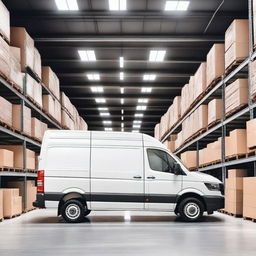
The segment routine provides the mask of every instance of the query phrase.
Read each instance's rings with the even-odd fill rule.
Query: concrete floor
[[[181,256],[200,255],[231,255],[229,256],[244,255],[248,256],[256,254],[256,223],[235,218],[218,213],[203,218],[203,222],[197,223],[184,223],[172,215],[166,213],[136,212],[129,213],[121,212],[93,212],[84,223],[78,224],[65,224],[62,219],[55,216],[55,211],[49,210],[36,210],[16,218],[0,223],[0,255],[30,256],[45,255],[43,256],[58,255],[131,255],[177,255]]]

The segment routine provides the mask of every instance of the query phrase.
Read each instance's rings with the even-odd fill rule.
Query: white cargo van
[[[93,210],[141,210],[174,212],[187,221],[196,221],[206,212],[210,214],[224,206],[223,185],[219,180],[209,175],[197,172],[190,172],[178,158],[168,151],[166,147],[157,140],[147,135],[138,133],[105,132],[89,131],[47,131],[43,140],[39,162],[37,201],[33,205],[42,208],[57,207],[58,215],[62,215],[67,222],[79,222]]]

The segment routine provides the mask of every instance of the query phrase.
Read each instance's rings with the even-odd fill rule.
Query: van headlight
[[[208,189],[208,190],[213,191],[220,191],[221,189],[220,188],[220,184],[218,183],[205,183],[205,184]]]

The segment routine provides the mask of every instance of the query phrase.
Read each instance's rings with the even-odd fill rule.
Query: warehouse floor
[[[61,218],[55,217],[55,211],[49,210],[36,210],[16,218],[0,223],[0,256],[11,255],[34,255],[80,255],[84,254],[89,255],[168,255],[199,255],[203,253],[208,256],[215,255],[255,255],[256,247],[255,239],[256,235],[256,223],[235,218],[218,213],[205,217],[201,223],[183,223],[174,216],[164,213],[156,213],[134,212],[129,215],[123,212],[97,212],[92,213],[86,222],[79,224],[65,224]]]

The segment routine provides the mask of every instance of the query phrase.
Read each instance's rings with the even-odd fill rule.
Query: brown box
[[[48,113],[55,119],[60,123],[61,123],[61,106],[59,102],[50,95],[43,95],[43,106],[44,110]]]
[[[256,191],[256,177],[248,177],[243,179],[243,186],[244,190],[243,197],[243,216],[246,217],[252,218],[256,218],[256,195],[255,197]]]
[[[236,43],[231,46],[225,54],[225,69],[226,69],[232,65],[235,61],[239,61],[244,59],[248,57],[249,53],[249,44],[247,43]]]
[[[33,117],[31,120],[31,135],[32,137],[38,139],[36,140],[42,141],[42,126],[41,121],[36,118]]]
[[[40,79],[41,79],[42,73],[42,69],[41,56],[39,52],[35,47],[34,50],[34,63],[33,70],[38,77]]]
[[[31,109],[25,106],[23,108],[23,132],[28,135],[31,136]],[[12,110],[13,120],[13,127],[17,130],[21,131],[21,105],[19,105],[13,104]]]
[[[240,43],[245,44],[249,47],[249,24],[247,19],[237,19],[235,20],[234,20],[226,31],[225,36],[225,52],[227,52],[234,43],[236,44]]]
[[[195,123],[196,127],[197,127],[196,131],[198,131],[202,129],[203,128],[207,127],[208,123],[208,106],[206,105],[200,105],[195,111],[196,116]]]
[[[237,80],[225,88],[225,109],[226,113],[228,113],[235,109],[237,109],[247,104],[248,104],[248,80],[246,79],[237,79]]]
[[[2,97],[0,95],[0,121],[1,121],[10,126],[12,126],[12,104],[8,101]]]
[[[219,140],[212,143],[209,143],[207,146],[207,155],[206,159],[208,163],[221,160],[221,143]]]
[[[25,210],[29,210],[33,209],[33,205],[32,204],[36,199],[36,197],[37,189],[35,185],[35,181],[31,180],[28,180],[26,183],[26,205],[24,208],[25,192],[25,182],[23,181],[18,181],[8,182],[7,185],[8,188],[15,188],[19,189],[19,196],[23,197],[22,198],[22,209]]]
[[[216,121],[221,119],[222,117],[222,100],[220,99],[214,99],[208,103],[208,124],[210,124]]]
[[[65,128],[69,128],[67,129],[73,130],[74,128],[74,122],[71,118],[67,112],[67,111],[62,109],[61,112],[61,125]]]
[[[10,14],[8,10],[5,6],[1,0],[0,1],[0,32],[9,42],[10,40]]]
[[[207,87],[215,80],[219,78],[221,78],[225,71],[225,48],[224,44],[214,44],[207,56],[207,76],[206,74],[207,82]]]
[[[246,123],[247,141],[247,149],[256,147],[256,119],[253,119],[248,121]]]
[[[246,177],[247,175],[247,170],[243,169],[232,169],[228,170],[228,178],[237,178]]]
[[[19,145],[0,145],[0,148],[5,149],[12,151],[13,151],[14,155],[14,168],[23,169],[24,166],[23,161],[23,146]],[[26,168],[29,169],[35,169],[35,152],[28,149],[26,149]]]
[[[196,98],[202,94],[205,91],[206,87],[206,62],[203,62],[199,67],[195,75],[194,84],[194,98]]]
[[[10,76],[9,76],[11,81],[15,83],[15,85],[17,85],[22,92],[23,90],[23,76],[21,72],[20,57],[20,48],[14,47],[10,47]]]
[[[7,78],[9,78],[10,74],[10,51],[9,46],[1,36],[0,37],[0,72]]]
[[[42,81],[47,88],[55,95],[57,99],[60,99],[60,87],[59,80],[55,73],[54,73],[50,67],[42,67]]]
[[[197,167],[197,152],[195,151],[187,151],[181,154],[181,159],[184,164],[185,164],[188,169],[195,168]]]
[[[0,189],[0,220],[4,219],[3,218],[3,191],[4,190]]]
[[[243,177],[239,177],[235,178],[230,178],[226,179],[226,181],[225,185],[227,190],[229,189],[234,190],[243,190]]]
[[[154,132],[154,137],[159,140],[160,140],[160,129],[159,131],[160,126],[159,128],[160,124],[159,123],[155,125]]]
[[[246,154],[247,152],[247,147],[246,140],[247,142],[246,135],[246,129],[237,129],[230,132],[230,136],[229,139],[226,139],[226,153],[225,151],[226,156],[230,156],[242,154]]]
[[[21,50],[21,67],[22,71],[25,71],[26,67],[29,67],[32,71],[34,68],[34,41],[29,35],[26,31],[26,29],[22,27],[11,27],[11,45],[17,47],[19,47]]]
[[[88,130],[88,126],[84,119],[81,117],[80,116],[79,129],[80,130]]]
[[[10,168],[14,167],[14,153],[12,151],[4,149],[0,149],[0,167],[10,167]]]
[[[10,188],[6,189],[2,189],[3,191],[3,213],[4,217],[10,218],[11,217],[22,213],[22,199],[19,195],[19,189],[13,189]]]

